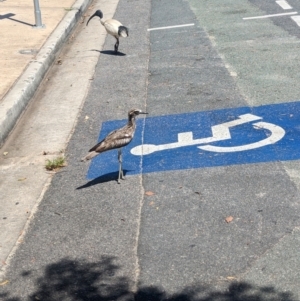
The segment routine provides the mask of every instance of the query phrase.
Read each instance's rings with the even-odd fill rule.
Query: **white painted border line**
[[[281,8],[285,10],[289,9],[293,9],[292,8],[287,1],[283,0],[279,0],[275,2],[280,6],[281,6]]]
[[[283,16],[292,15],[298,14],[298,12],[290,12],[288,13],[282,13],[278,14],[266,15],[254,17],[249,17],[243,18],[243,20],[258,19],[264,18],[275,17]]]
[[[300,27],[300,16],[298,15],[296,16],[292,16],[291,19],[296,22],[299,27]]]
[[[190,24],[186,24],[180,25],[170,26],[164,27],[152,28],[146,30],[150,31],[158,30],[169,29],[183,27],[193,26],[196,24],[192,23]]]

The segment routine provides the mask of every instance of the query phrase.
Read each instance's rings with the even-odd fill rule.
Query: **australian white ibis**
[[[108,34],[109,34],[115,37],[117,41],[116,42],[115,47],[114,45],[115,52],[118,52],[119,40],[120,37],[124,37],[124,38],[128,36],[128,28],[124,26],[118,21],[114,19],[110,19],[103,21],[103,14],[101,10],[97,10],[89,19],[87,22],[87,26],[89,22],[93,17],[98,16],[100,19],[101,24],[104,26]]]

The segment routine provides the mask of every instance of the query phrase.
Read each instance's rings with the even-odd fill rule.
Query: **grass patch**
[[[50,171],[59,169],[60,168],[61,168],[66,166],[65,158],[61,156],[62,157],[58,157],[52,160],[50,160],[48,159],[46,163],[45,168]]]

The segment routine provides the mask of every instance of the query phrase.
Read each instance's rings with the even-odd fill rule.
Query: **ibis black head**
[[[128,112],[128,116],[131,117],[138,116],[136,115],[143,114],[149,114],[145,112],[143,112],[139,109],[132,109]]]
[[[88,20],[86,25],[88,26],[89,21],[94,17],[97,16],[101,19],[103,18],[103,14],[101,10],[97,10],[89,19],[90,20]]]

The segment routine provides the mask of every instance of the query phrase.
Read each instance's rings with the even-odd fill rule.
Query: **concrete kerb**
[[[10,90],[5,96],[3,100],[0,104],[0,146],[2,146],[11,131],[14,127],[22,113],[27,106],[43,79],[46,73],[53,62],[57,53],[84,12],[93,0],[77,0],[72,7],[72,8],[66,15],[49,37],[38,53],[35,60],[32,60],[28,65],[23,73]]]

